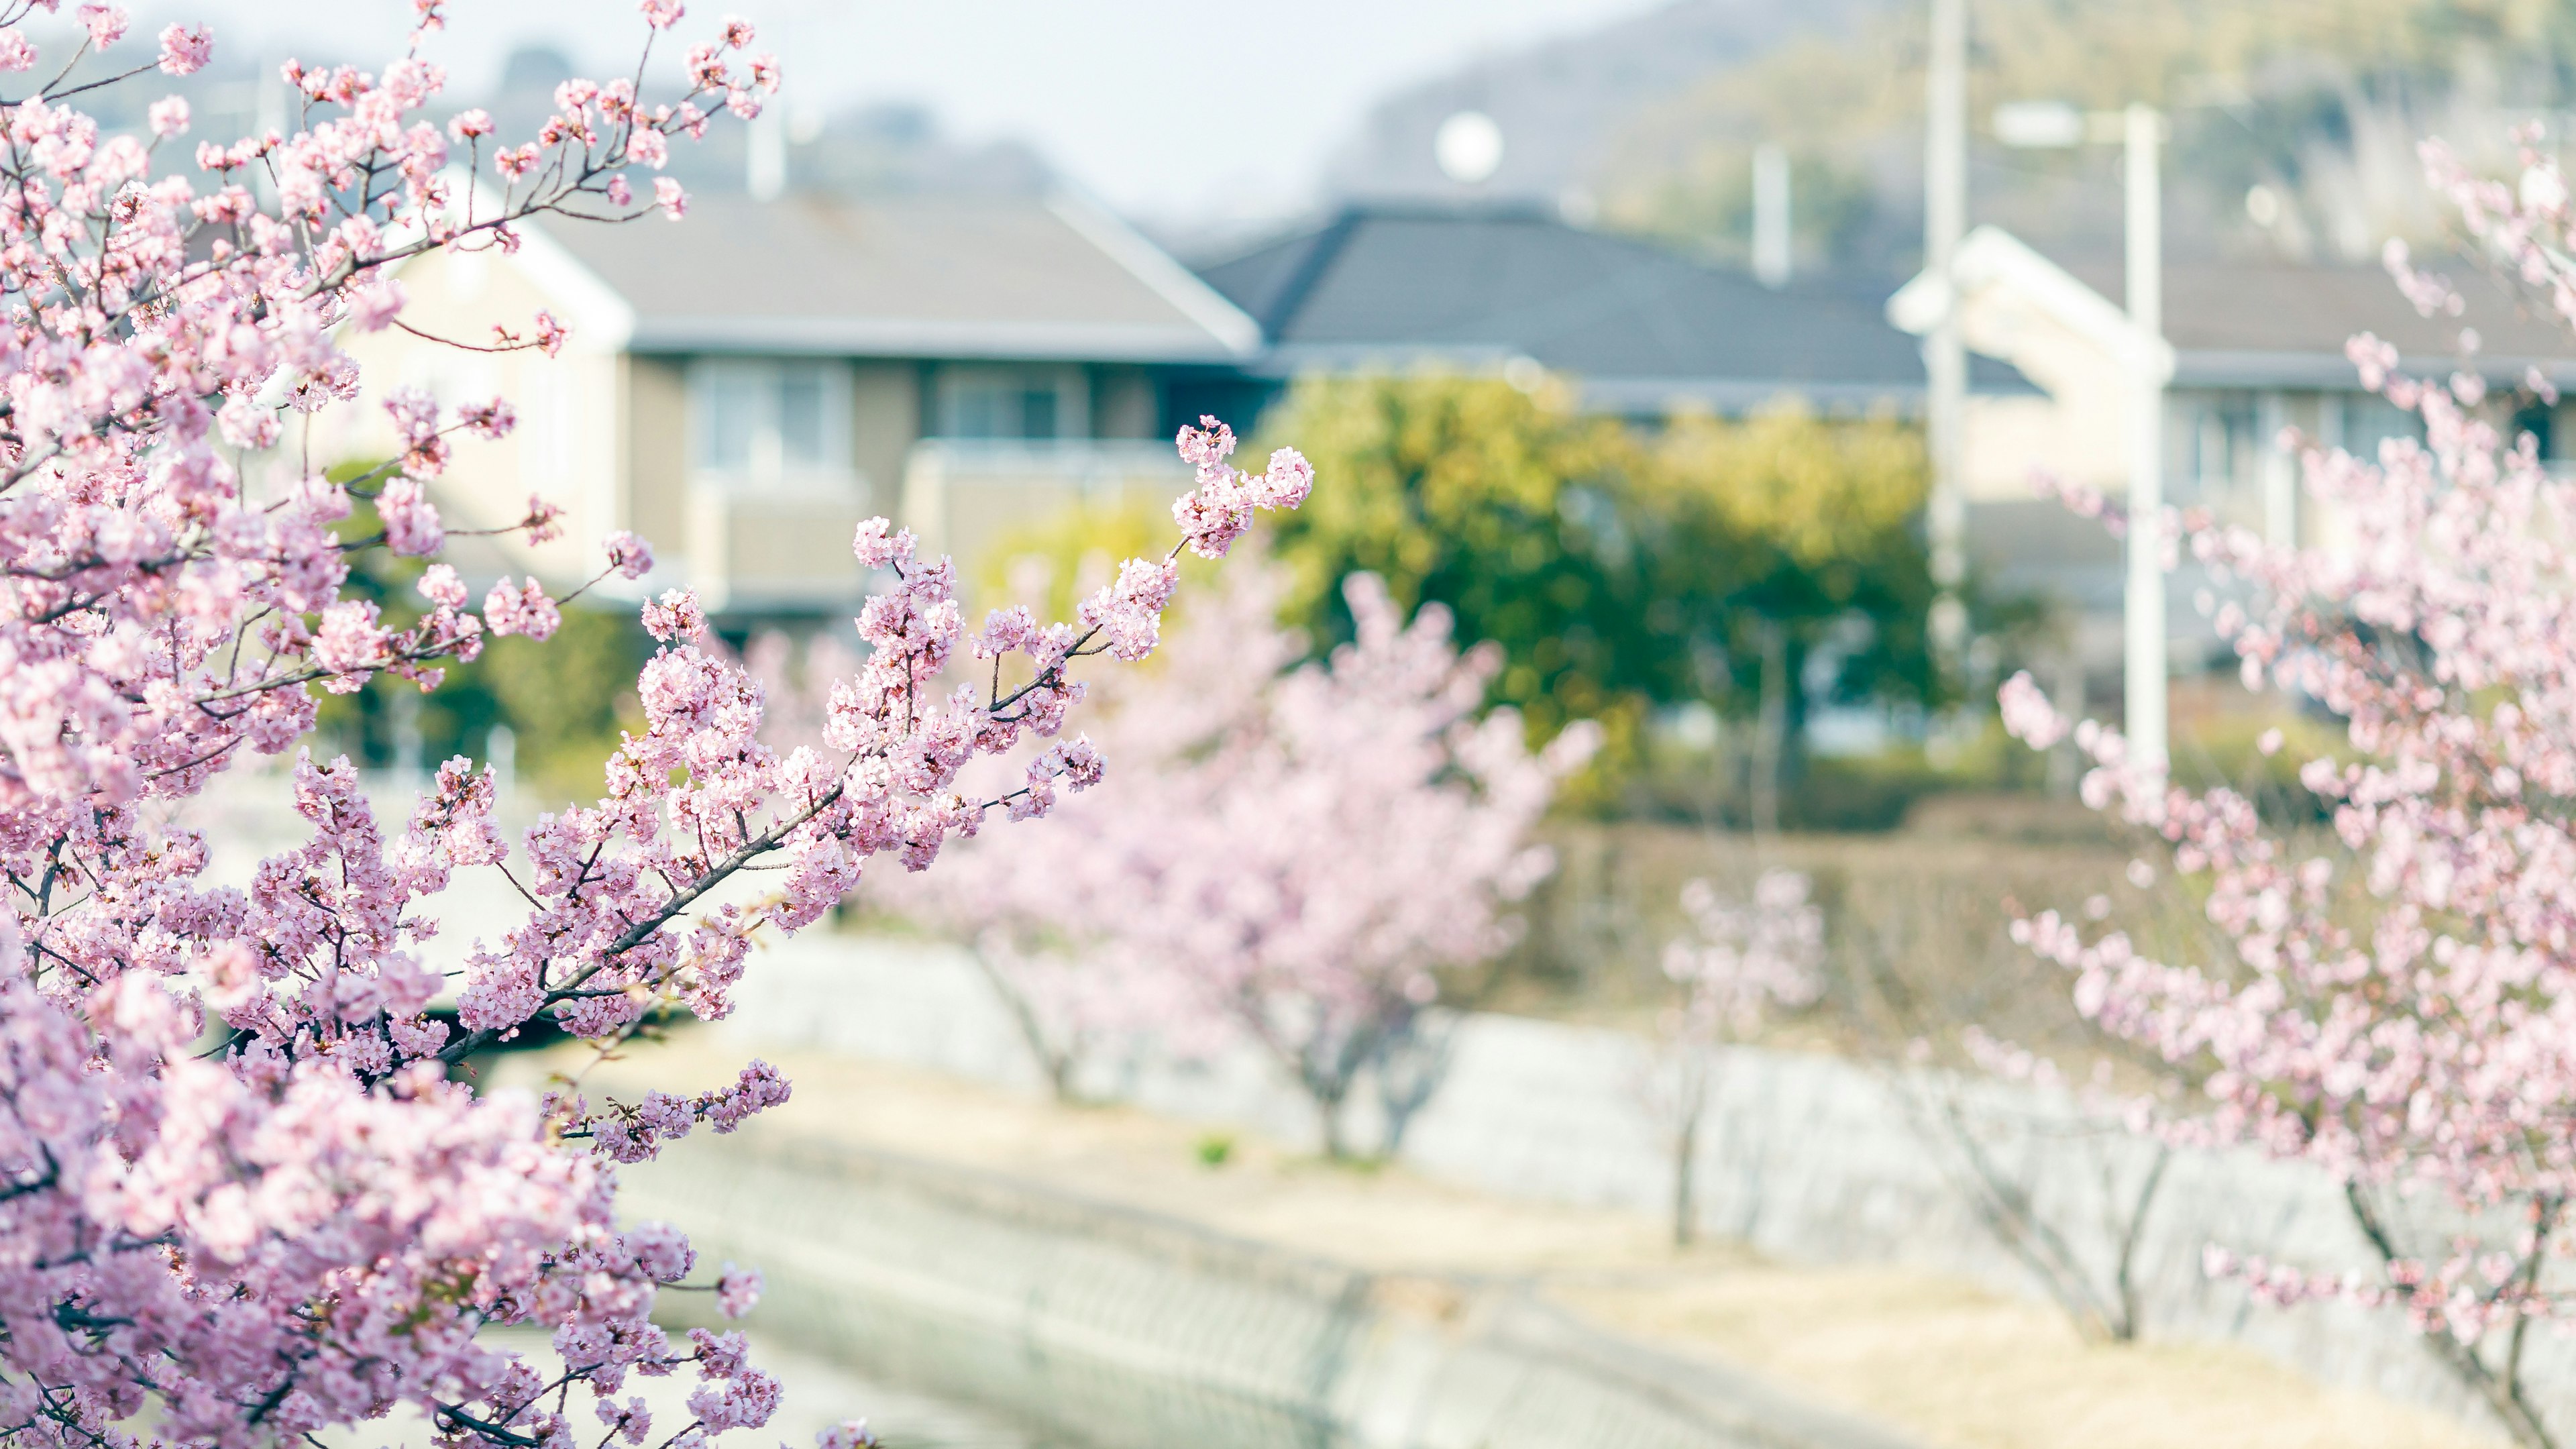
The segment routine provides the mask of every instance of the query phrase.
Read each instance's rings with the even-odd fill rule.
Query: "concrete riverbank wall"
[[[1983,1223],[1961,1185],[1958,1161],[1923,1115],[1923,1094],[1865,1066],[1831,1057],[1748,1050],[1732,1053],[1716,1084],[1695,1170],[1701,1227],[1789,1261],[1828,1264],[1896,1263],[1963,1275],[2004,1292],[2037,1295],[2040,1281]],[[2242,1342],[2325,1382],[2366,1387],[2476,1421],[2484,1413],[2396,1316],[2327,1302],[2283,1310],[2254,1303],[2239,1283],[2207,1277],[2201,1256],[2212,1243],[2326,1272],[2372,1264],[2336,1185],[2318,1174],[2243,1153],[2174,1155],[2131,1252],[2131,1277],[2147,1337]],[[1673,1190],[1670,1153],[1640,1100],[1641,1044],[1620,1032],[1516,1018],[1475,1015],[1458,1022],[1447,1080],[1404,1140],[1405,1163],[1439,1179],[1519,1198],[1662,1212]],[[809,936],[765,954],[746,979],[732,1029],[750,1046],[766,1040],[903,1063],[1038,1092],[1044,1084],[972,963],[951,948],[903,938]],[[2119,1222],[2155,1152],[2147,1141],[2076,1121],[2063,1099],[1989,1083],[1974,1089],[1993,1159],[2029,1191],[2039,1213],[2098,1282],[2108,1282],[2121,1247]],[[1158,1112],[1304,1142],[1315,1136],[1305,1101],[1265,1059],[1247,1050],[1199,1062],[1136,1059],[1103,1066],[1093,1088]],[[2526,1356],[2534,1389],[2555,1412],[2576,1412],[2576,1339],[2537,1334]]]
[[[753,1321],[757,1331],[894,1382],[965,1401],[1030,1426],[1048,1441],[1131,1449],[1903,1449],[1892,1434],[1797,1402],[1756,1381],[1650,1351],[1591,1329],[1509,1287],[1446,1276],[1376,1274],[1107,1203],[1084,1202],[983,1173],[757,1131],[732,1138],[696,1138],[626,1180],[623,1210],[687,1226],[705,1258],[759,1262],[770,1285]]]

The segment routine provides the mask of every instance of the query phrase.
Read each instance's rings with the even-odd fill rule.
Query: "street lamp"
[[[2168,758],[2167,654],[2162,517],[2164,387],[2168,368],[2161,327],[2160,151],[2166,125],[2160,111],[2135,103],[2121,111],[2084,113],[2062,102],[2032,101],[1999,105],[1993,116],[1994,136],[2005,145],[2028,148],[2066,148],[2089,142],[2118,142],[2124,149],[2126,304],[2132,327],[2128,384],[2127,570],[2124,618],[2126,734],[2138,758],[2160,765]]]

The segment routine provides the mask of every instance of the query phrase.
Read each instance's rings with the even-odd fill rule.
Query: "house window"
[[[2518,409],[2511,418],[2506,439],[2517,446],[2522,435],[2529,434],[2534,438],[2538,456],[2546,462],[2560,459],[2554,409],[2546,404],[2535,402]]]
[[[837,481],[848,477],[848,381],[845,368],[829,362],[709,360],[693,366],[690,386],[695,469],[701,474],[749,485]]]
[[[2360,394],[2343,397],[2339,419],[2340,446],[2362,461],[2376,461],[2382,442],[2395,438],[2409,438],[2421,441],[2423,434],[2420,416],[2374,395]],[[2330,398],[2327,405],[2334,405],[2335,400]]]
[[[1084,435],[1080,374],[1068,369],[958,368],[942,372],[936,395],[935,433],[952,439],[1011,439],[1044,440]]]

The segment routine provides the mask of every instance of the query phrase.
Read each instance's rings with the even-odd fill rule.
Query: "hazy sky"
[[[785,62],[792,92],[812,103],[903,99],[927,102],[951,130],[969,137],[1019,136],[1114,205],[1143,218],[1187,223],[1278,211],[1301,201],[1324,160],[1379,94],[1480,55],[1649,9],[1657,0],[962,0],[693,0],[687,31],[732,12],[750,16]],[[470,93],[496,73],[502,55],[522,40],[554,40],[585,64],[609,67],[642,35],[633,0],[451,0],[452,27],[441,48],[459,89]],[[137,10],[215,20],[219,53],[229,42],[275,53],[389,54],[411,10],[405,0],[146,0]]]

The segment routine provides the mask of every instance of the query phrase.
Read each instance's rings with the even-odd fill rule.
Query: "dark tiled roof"
[[[1473,367],[1521,355],[1578,377],[1603,404],[1644,412],[1686,397],[1729,408],[1796,391],[1825,404],[1902,403],[1921,394],[1923,373],[1918,344],[1884,320],[1885,288],[1830,280],[1796,281],[1775,291],[1742,274],[1698,262],[1652,243],[1580,229],[1536,208],[1381,204],[1352,206],[1324,225],[1201,269],[1204,279],[1262,324],[1275,370],[1440,360]],[[1991,362],[1977,369],[1981,387],[2018,386],[2017,374]]]
[[[2492,279],[2459,264],[2431,268],[2451,276],[2467,307],[2462,316],[2423,317],[2382,268],[2229,262],[2167,264],[2164,276],[2164,331],[2177,356],[2177,384],[2354,387],[2356,375],[2344,356],[2347,339],[2366,330],[2397,346],[2410,368],[2448,367],[2457,354],[2456,340],[2463,326],[2477,330],[2487,370],[2515,375],[2536,362],[2556,373],[2576,365],[2576,339],[2561,322],[2541,314]],[[2123,270],[2114,264],[2069,267],[2078,278],[2116,304],[2123,298]]]

